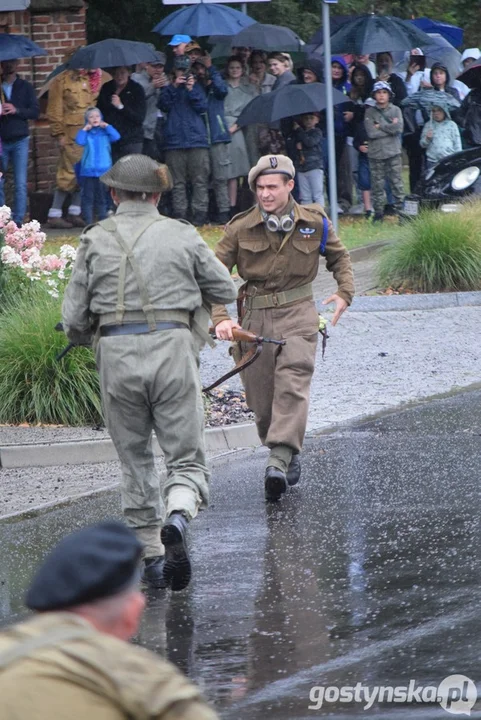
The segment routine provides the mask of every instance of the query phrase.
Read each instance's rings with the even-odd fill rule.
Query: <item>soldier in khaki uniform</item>
[[[85,125],[85,113],[88,108],[94,105],[98,92],[94,93],[90,85],[88,74],[78,70],[69,70],[56,77],[50,85],[47,112],[52,136],[58,140],[60,154],[57,168],[55,193],[53,203],[48,215],[48,225],[53,228],[69,228],[73,226],[84,227],[85,225],[81,217],[80,194],[74,166],[82,157],[83,148],[75,143],[76,133]],[[67,221],[62,218],[62,207],[67,195],[71,195]]]
[[[249,174],[249,187],[256,194],[258,204],[249,210],[234,217],[225,229],[225,233],[216,249],[216,255],[230,271],[236,265],[244,284],[241,288],[238,301],[242,306],[240,322],[243,328],[262,336],[287,340],[286,345],[281,348],[271,345],[265,346],[259,359],[242,373],[248,405],[254,411],[260,440],[271,449],[265,475],[266,500],[278,500],[290,485],[296,484],[300,476],[300,454],[307,422],[310,384],[314,368],[319,326],[319,319],[312,294],[312,283],[318,272],[320,255],[326,257],[326,266],[338,283],[338,291],[323,303],[336,303],[333,326],[351,302],[354,292],[353,274],[349,254],[336,235],[322,208],[316,204],[300,206],[292,198],[295,170],[290,159],[282,155],[263,156]],[[230,318],[225,307],[215,306],[212,314],[218,338],[232,340],[232,328],[240,326]]]
[[[232,302],[236,295],[235,286],[226,269],[190,224],[161,216],[157,210],[161,192],[170,189],[172,182],[167,168],[144,155],[124,156],[100,179],[111,188],[112,201],[118,206],[116,215],[86,229],[82,236],[72,276],[64,296],[63,320],[68,339],[77,344],[89,344],[94,337],[105,421],[120,458],[122,469],[121,497],[125,520],[145,545],[143,579],[157,587],[169,586],[179,591],[189,583],[191,572],[185,536],[187,522],[208,504],[209,492],[204,443],[203,406],[198,365],[198,315],[203,303]],[[167,519],[161,530],[164,512],[152,448],[153,430],[164,453],[167,475],[163,488]]]
[[[130,645],[127,641],[137,633],[145,601],[138,589],[138,569],[142,547],[131,531],[119,522],[106,522],[76,532],[63,539],[41,566],[27,594],[26,605],[37,613],[26,621],[0,634],[0,717],[4,720],[131,720],[215,720],[219,717],[206,703],[199,690],[170,663],[144,649]]]

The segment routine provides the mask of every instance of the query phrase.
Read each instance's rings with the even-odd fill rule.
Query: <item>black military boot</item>
[[[186,538],[186,534],[188,522],[186,518],[179,512],[173,512],[166,521],[161,531],[161,541],[165,547],[165,559],[163,575],[166,585],[174,591],[179,591],[185,588],[189,584],[191,577],[191,567]]]
[[[287,482],[289,486],[295,486],[299,481],[301,473],[301,463],[299,454],[293,454],[292,458],[290,462],[286,476]]]
[[[265,473],[265,497],[266,501],[273,502],[278,501],[282,494],[286,492],[287,486],[286,474],[278,468],[273,466],[267,466]]]
[[[141,581],[146,584],[157,589],[166,589],[166,584],[164,576],[164,556],[153,557],[144,559],[141,574]]]

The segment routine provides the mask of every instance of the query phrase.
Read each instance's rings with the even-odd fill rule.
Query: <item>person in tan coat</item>
[[[238,297],[239,317],[237,322],[231,319],[225,307],[214,306],[212,315],[218,339],[233,340],[232,329],[240,326],[261,336],[287,340],[285,346],[266,345],[259,359],[242,373],[248,406],[254,411],[259,436],[262,443],[271,449],[265,474],[265,494],[268,501],[277,501],[289,486],[298,483],[301,468],[299,454],[302,447],[307,422],[310,385],[314,369],[319,326],[319,319],[312,293],[312,283],[318,273],[320,257],[325,257],[327,270],[331,271],[338,284],[338,291],[325,300],[324,304],[335,303],[334,325],[351,302],[354,292],[353,274],[349,254],[337,236],[323,209],[317,204],[300,206],[292,198],[295,170],[291,160],[284,155],[268,155],[261,158],[249,174],[249,187],[256,194],[257,204],[249,210],[234,217],[228,225],[215,251],[218,258],[231,270],[235,265],[244,283]]]
[[[85,224],[81,217],[80,192],[74,166],[81,158],[83,149],[74,142],[77,132],[85,125],[85,111],[95,104],[101,85],[102,72],[97,83],[95,71],[89,73],[81,70],[67,70],[56,77],[50,85],[47,112],[52,136],[57,140],[60,152],[56,177],[56,187],[53,202],[48,214],[48,226],[54,228],[69,228],[73,226],[84,227]],[[68,195],[70,195],[67,220],[62,217],[62,207]]]
[[[146,600],[137,587],[142,546],[128,527],[110,520],[76,532],[64,538],[46,559],[34,578],[26,597],[26,605],[36,613],[24,622],[0,633],[0,715],[3,720],[33,719],[38,720],[216,720],[218,715],[208,706],[199,689],[169,662],[142,648],[127,643],[137,632]]]

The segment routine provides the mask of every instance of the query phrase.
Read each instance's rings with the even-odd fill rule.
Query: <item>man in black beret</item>
[[[128,528],[120,523],[110,521],[83,529],[63,539],[47,558],[36,574],[26,596],[26,606],[37,612],[32,618],[0,634],[0,715],[2,719],[33,718],[40,720],[131,720],[215,720],[219,717],[206,703],[199,690],[170,663],[144,649],[131,645],[126,641],[136,634],[145,603],[144,597],[138,588],[142,545]]]

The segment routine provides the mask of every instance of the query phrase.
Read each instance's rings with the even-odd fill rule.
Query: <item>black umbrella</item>
[[[295,32],[286,27],[268,24],[256,23],[227,38],[214,35],[209,38],[209,43],[214,44],[221,43],[220,47],[214,49],[211,55],[214,57],[224,56],[226,47],[229,51],[231,47],[248,47],[266,51],[272,51],[297,52],[303,50],[304,42]]]
[[[432,39],[410,22],[395,17],[371,15],[364,15],[343,24],[331,37],[331,53],[336,54],[368,54],[389,51],[403,50],[432,44]]]
[[[25,36],[5,33],[0,33],[0,61],[12,60],[22,58],[37,56],[47,55],[47,51],[45,50]]]
[[[81,68],[85,69],[104,68],[110,68],[122,66],[130,66],[139,63],[148,62],[157,63],[158,59],[154,48],[146,43],[112,38],[104,40],[82,48],[75,52],[68,63],[69,67],[75,69]]]
[[[256,97],[246,106],[237,120],[237,125],[242,126],[257,123],[271,123],[287,117],[297,116],[301,114],[322,111],[326,106],[326,92],[325,85],[321,83],[311,83],[307,84],[289,84],[275,91]],[[333,101],[335,105],[346,102],[346,95],[333,88]]]
[[[481,62],[477,62],[472,65],[466,70],[458,76],[458,80],[466,84],[471,89],[477,88],[481,88]]]

